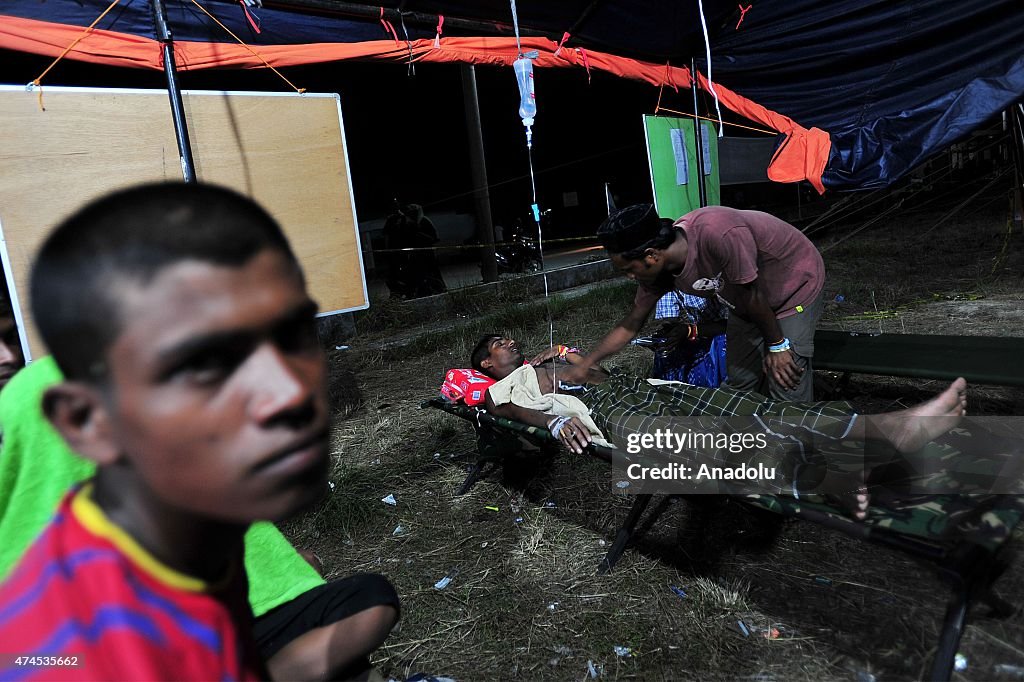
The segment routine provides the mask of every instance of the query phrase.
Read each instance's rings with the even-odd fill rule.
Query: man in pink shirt
[[[813,384],[811,365],[815,329],[821,314],[825,271],[822,258],[812,243],[793,226],[766,213],[715,206],[694,210],[675,222],[659,218],[653,205],[641,203],[610,214],[597,232],[616,269],[640,284],[632,309],[587,358],[587,366],[596,365],[600,360],[622,349],[640,330],[662,295],[674,289],[685,293],[717,298],[731,309],[727,330],[727,387],[739,390],[756,391],[781,400],[812,401]]]

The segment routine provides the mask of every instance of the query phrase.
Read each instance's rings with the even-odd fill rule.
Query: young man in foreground
[[[328,418],[324,362],[314,330],[315,303],[307,296],[302,272],[276,222],[250,200],[222,188],[168,183],[130,189],[99,200],[68,219],[42,246],[32,277],[33,312],[42,335],[65,378],[44,393],[42,409],[73,450],[98,465],[94,480],[69,494],[54,519],[0,589],[0,638],[6,650],[44,657],[45,668],[31,661],[0,671],[0,677],[54,676],[53,665],[77,665],[58,674],[86,679],[252,679],[269,677],[254,641],[242,561],[243,535],[254,520],[283,520],[312,503],[326,490]],[[290,664],[313,664],[332,677],[350,674],[334,664],[354,661],[380,644],[397,619],[397,602],[353,609],[344,627],[317,628],[285,646]],[[296,668],[277,667],[276,676],[293,678]]]
[[[358,624],[350,617],[356,614],[372,618],[379,611],[393,612],[399,603],[393,587],[382,575],[365,574],[326,581],[270,522],[253,523],[244,537],[248,600],[253,612],[256,644],[274,679],[313,680],[350,677],[369,667],[364,655],[377,647],[379,642],[366,643],[362,652],[347,645],[358,638]],[[96,464],[75,454],[50,424],[42,410],[42,397],[48,388],[64,380],[51,355],[36,360],[15,375],[6,389],[0,392],[0,428],[4,429],[0,456],[0,556],[0,582],[4,579],[50,520],[68,489],[95,476]]]

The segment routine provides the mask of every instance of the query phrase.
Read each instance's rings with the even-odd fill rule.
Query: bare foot
[[[916,451],[932,440],[953,428],[966,413],[966,379],[958,378],[941,393],[930,400],[906,410],[869,416],[869,437],[877,437],[888,442],[900,452],[907,453]]]
[[[866,518],[871,499],[867,488],[864,484],[860,484],[859,487],[828,493],[828,497],[832,499],[839,507],[843,511],[855,520],[861,521]]]
[[[856,520],[862,520],[866,518],[871,499],[862,475],[832,471],[828,471],[820,486],[820,490],[847,514]]]
[[[856,520],[863,520],[867,517],[867,512],[870,502],[870,497],[868,493],[867,487],[862,485],[861,487],[846,494],[844,498],[840,498],[840,502],[844,504],[847,512]]]

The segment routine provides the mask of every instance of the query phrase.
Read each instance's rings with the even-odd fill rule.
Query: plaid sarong
[[[737,391],[732,389],[700,387],[682,383],[650,384],[646,379],[614,372],[604,383],[591,387],[580,397],[587,405],[599,426],[612,434],[624,418],[630,418],[632,426],[642,430],[655,424],[659,418],[682,417],[760,417],[769,427],[794,428],[832,438],[843,439],[848,433],[857,414],[846,401],[802,402],[778,401],[753,392]]]
[[[631,434],[652,434],[662,430],[693,430],[708,433],[762,433],[770,435],[767,448],[739,453],[713,448],[672,452],[671,460],[695,467],[703,463],[731,466],[739,464],[756,467],[759,463],[778,472],[780,477],[749,489],[751,484],[745,484],[739,492],[792,493],[794,478],[804,464],[819,469],[826,465],[832,470],[853,474],[864,470],[862,443],[846,440],[856,416],[852,406],[842,401],[800,403],[775,400],[756,393],[675,383],[652,385],[644,379],[615,372],[603,383],[588,389],[580,398],[587,404],[597,425],[618,448],[625,450]]]
[[[753,392],[708,388],[679,383],[652,385],[646,380],[614,372],[608,380],[579,396],[590,410],[595,423],[617,448],[628,453],[629,438],[661,431],[725,434],[762,434],[766,445],[735,451],[717,446],[676,448],[644,447],[642,455],[659,463],[676,463],[696,470],[703,464],[725,468],[761,466],[778,474],[774,479],[715,484],[714,489],[692,491],[749,494],[836,493],[836,485],[852,484],[856,488],[866,484],[873,494],[880,493],[888,499],[908,499],[921,494],[1020,494],[1024,489],[1024,440],[996,435],[975,420],[967,419],[913,453],[900,453],[884,440],[859,441],[849,435],[856,419],[871,420],[872,416],[857,416],[850,404],[842,401],[814,402],[783,402]]]

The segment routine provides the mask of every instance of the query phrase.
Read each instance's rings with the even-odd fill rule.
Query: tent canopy
[[[710,49],[711,82],[723,105],[784,135],[769,175],[777,181],[808,180],[820,189],[866,189],[889,185],[928,157],[964,136],[1024,96],[1024,7],[1016,0],[980,0],[966,4],[940,0],[776,1],[744,4],[712,0],[698,0],[520,0],[516,3],[523,50],[538,50],[537,65],[607,70],[618,75],[676,87],[690,87],[690,60],[696,63],[699,85],[708,91],[706,48]],[[238,44],[192,0],[165,0],[181,68],[281,66],[349,59],[403,60],[508,64],[517,56],[510,4],[503,0],[384,0],[374,5],[328,0],[264,0],[264,7],[247,11],[237,2],[198,0],[203,7],[258,54]],[[7,0],[0,9],[0,48],[57,56],[105,10],[110,0],[81,0],[57,3],[34,0]],[[140,68],[161,68],[148,0],[121,0],[66,57]]]

